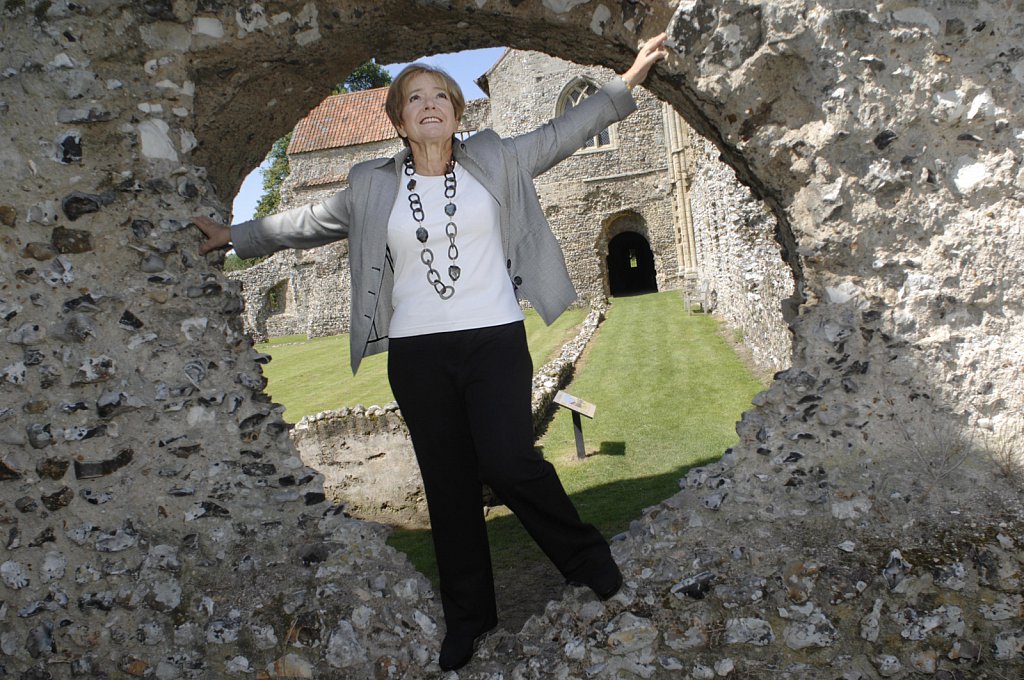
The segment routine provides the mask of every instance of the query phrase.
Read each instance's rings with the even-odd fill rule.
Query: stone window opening
[[[266,307],[268,315],[273,315],[284,314],[287,310],[288,281],[284,280],[275,285],[268,290],[266,294]]]
[[[566,111],[570,110],[600,89],[598,85],[589,79],[577,77],[568,84],[559,97],[555,113],[557,117]],[[576,153],[609,149],[614,147],[613,125],[602,130],[595,136],[587,140],[582,149]]]

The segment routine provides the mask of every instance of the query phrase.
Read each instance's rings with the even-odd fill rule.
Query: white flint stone
[[[195,149],[198,145],[197,139],[192,131],[188,130],[182,130],[180,134],[180,146],[182,153],[186,154]],[[187,110],[183,115],[187,115]]]
[[[934,674],[938,667],[938,656],[935,650],[929,649],[925,650],[917,650],[911,653],[910,658],[910,663],[913,668],[919,672],[929,675]]]
[[[270,28],[263,6],[257,3],[253,3],[242,9],[237,9],[235,15],[237,24],[240,30],[239,36],[244,38],[246,34]]]
[[[577,661],[581,661],[585,658],[587,649],[584,641],[576,637],[573,637],[564,645],[563,650],[565,656],[569,659]]]
[[[347,668],[367,661],[367,652],[356,636],[354,629],[350,622],[346,620],[340,620],[331,635],[328,642],[324,657],[333,668]]]
[[[182,321],[180,325],[180,330],[190,342],[194,342],[201,338],[205,333],[209,322],[207,317],[194,317]]]
[[[735,668],[735,662],[730,658],[725,658],[716,662],[714,667],[717,677],[727,677]]]
[[[967,113],[966,117],[968,121],[972,121],[976,118],[990,118],[996,115],[996,109],[991,89],[987,89],[973,99]]]
[[[1011,620],[1021,617],[1024,612],[1024,596],[1017,594],[1003,595],[995,602],[991,604],[983,604],[979,606],[979,610],[986,620],[995,621]]]
[[[605,27],[611,19],[611,11],[605,5],[601,4],[594,11],[591,21],[590,27],[591,31],[598,35],[603,35],[604,33]]]
[[[874,658],[874,664],[879,674],[883,677],[892,677],[901,673],[902,669],[902,665],[897,657],[892,655],[881,655]]]
[[[924,9],[910,7],[893,12],[893,18],[899,23],[926,27],[932,34],[938,36],[941,32],[939,23],[935,16]]]
[[[175,664],[167,662],[166,660],[160,660],[158,663],[154,672],[157,680],[176,680],[182,676],[182,671]]]
[[[13,560],[9,560],[0,565],[0,580],[9,588],[16,590],[23,588],[29,585],[30,581],[27,567]]]
[[[968,156],[959,156],[954,166],[954,183],[958,191],[962,193],[968,193],[984,182],[988,177],[990,173],[985,163],[977,160]]]
[[[836,501],[831,504],[831,513],[834,518],[839,520],[850,519],[859,519],[869,512],[872,506],[870,499],[864,496],[858,496],[854,498],[846,501]]]
[[[71,58],[65,53],[60,53],[51,60],[48,65],[53,69],[74,68],[75,65]]]
[[[1003,631],[997,634],[992,646],[994,658],[999,661],[1004,661],[1019,660],[1021,655],[1024,654],[1024,628],[1011,631]]]
[[[167,123],[159,119],[151,118],[139,123],[137,127],[142,149],[142,154],[148,159],[178,161],[178,156],[168,135],[169,127]]]
[[[3,380],[15,385],[22,385],[26,382],[27,368],[24,362],[18,362],[4,368],[2,374]]]
[[[216,39],[223,38],[225,33],[223,25],[219,19],[206,17],[200,17],[193,20],[192,34],[204,36]]]
[[[592,0],[543,0],[543,5],[550,10],[559,14],[567,12],[580,5],[589,3]]]
[[[278,639],[272,625],[262,625],[252,624],[250,628],[254,645],[259,649],[264,650],[276,647],[278,643]]]
[[[413,613],[413,618],[422,632],[431,637],[436,635],[437,631],[437,624],[430,616],[417,609]]]
[[[826,287],[825,291],[827,302],[831,304],[843,304],[851,300],[863,298],[863,292],[861,288],[852,282],[847,281],[835,286]]]
[[[715,672],[714,668],[698,663],[691,670],[690,674],[694,680],[713,680],[715,677]]]
[[[238,641],[239,629],[237,622],[229,620],[215,620],[210,623],[206,630],[206,641],[213,644],[230,644]]]
[[[227,671],[234,673],[247,673],[252,671],[250,664],[248,659],[242,656],[236,656],[228,661],[225,667]]]
[[[882,600],[876,598],[872,610],[860,621],[860,634],[862,638],[870,642],[876,642],[880,631],[880,624],[881,612],[883,604]]]
[[[838,637],[838,632],[820,609],[816,609],[814,613],[804,621],[787,626],[783,632],[783,638],[787,646],[795,650],[805,649],[814,647],[821,648],[832,646]]]
[[[966,110],[964,103],[964,93],[954,90],[952,91],[941,92],[934,95],[935,105],[932,111],[932,115],[946,122],[952,123],[958,121],[964,114]]]
[[[607,640],[607,645],[612,653],[618,655],[624,655],[647,648],[654,644],[658,637],[659,632],[649,619],[638,617],[626,611],[611,621],[606,628],[609,633]]]
[[[27,213],[27,221],[48,225],[55,223],[58,219],[59,209],[57,201],[46,201],[30,206]]]
[[[18,345],[33,345],[38,344],[46,338],[46,330],[41,326],[34,323],[24,323],[6,336],[7,342]]]
[[[121,528],[112,533],[101,533],[97,538],[95,545],[98,552],[120,552],[136,546],[139,539],[138,535],[131,531]]]
[[[724,639],[726,644],[751,644],[757,646],[765,646],[775,641],[775,636],[770,624],[766,620],[755,618],[735,618],[726,620],[726,629]]]
[[[181,602],[182,589],[180,584],[174,580],[166,580],[157,582],[153,584],[151,597],[153,601],[159,605],[156,609],[163,611],[171,611],[179,606]]]
[[[366,629],[374,619],[375,615],[374,610],[364,605],[359,605],[353,609],[350,619],[355,627],[361,629]]]
[[[856,545],[853,541],[848,540],[843,542],[837,546],[838,549],[844,552],[850,553],[854,552]]]

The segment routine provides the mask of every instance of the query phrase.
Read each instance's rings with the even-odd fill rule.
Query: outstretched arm
[[[631,90],[645,80],[651,68],[655,63],[664,59],[668,56],[668,51],[664,44],[667,36],[664,32],[647,40],[641,47],[633,64],[621,77],[627,87]]]

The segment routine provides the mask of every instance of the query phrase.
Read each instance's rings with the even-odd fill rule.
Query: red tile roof
[[[298,123],[286,153],[291,154],[349,146],[397,138],[397,134],[384,109],[387,87],[330,96],[323,101]]]

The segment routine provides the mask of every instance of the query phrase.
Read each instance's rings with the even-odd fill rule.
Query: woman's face
[[[457,129],[458,123],[455,116],[453,105],[441,79],[430,73],[422,72],[412,77],[406,84],[401,115],[402,124],[397,128],[399,135],[409,138],[410,142],[424,143],[449,140]]]

